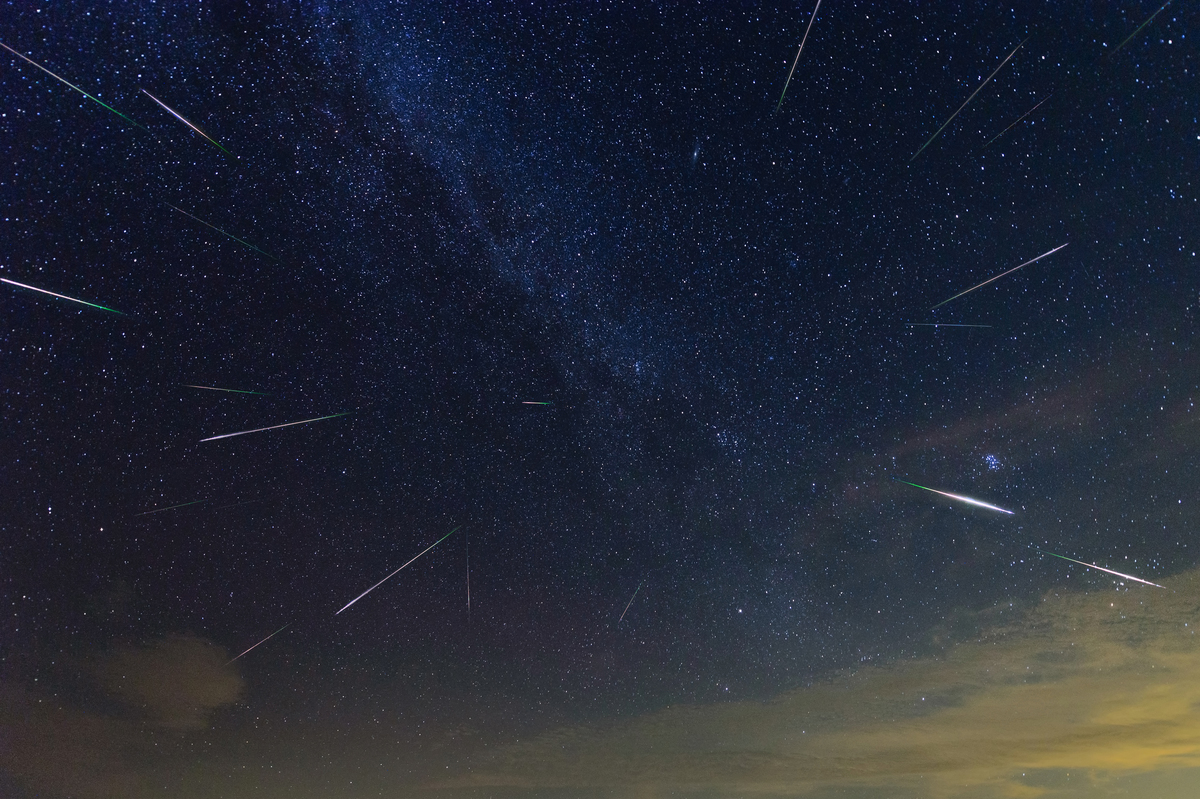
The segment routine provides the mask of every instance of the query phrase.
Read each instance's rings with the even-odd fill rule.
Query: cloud
[[[977,640],[950,648],[941,656],[867,668],[785,694],[771,702],[672,708],[608,730],[569,728],[509,748],[475,765],[470,775],[431,788],[509,788],[571,793],[597,791],[650,797],[683,794],[798,796],[857,790],[866,795],[1025,797],[1060,795],[1082,784],[1094,791],[1116,781],[1149,774],[1179,774],[1200,764],[1200,646],[1192,626],[1200,609],[1200,570],[1169,579],[1170,592],[1151,588],[1047,596],[1019,623],[989,630]]]
[[[131,706],[141,710],[152,723],[172,729],[197,729],[206,726],[211,711],[237,700],[242,690],[242,679],[236,672],[225,667],[226,651],[197,637],[173,634],[146,647],[126,647],[115,650],[102,660],[96,672],[102,687]]]

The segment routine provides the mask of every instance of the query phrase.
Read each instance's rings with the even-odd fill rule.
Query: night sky
[[[259,797],[1190,796],[1200,787],[1200,540],[1200,257],[1200,83],[1194,3],[822,3],[797,61],[814,4],[28,2],[0,10],[0,41],[113,109],[0,49],[0,278],[105,306],[90,307],[3,282],[0,297],[0,794],[18,799]],[[1144,585],[1038,553],[1054,552],[1167,586]],[[933,305],[1066,243],[1065,248],[939,307]],[[338,609],[454,529],[455,533],[348,608]],[[961,503],[899,481],[977,498],[1012,514]],[[205,438],[338,414],[334,418],[203,442]]]

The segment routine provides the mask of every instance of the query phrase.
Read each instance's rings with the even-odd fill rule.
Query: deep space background
[[[1185,579],[1198,564],[1197,526],[1200,97],[1194,4],[1174,1],[1118,50],[1160,3],[822,3],[779,111],[775,107],[813,10],[809,3],[262,3],[228,2],[7,2],[0,13],[0,40],[137,121],[132,125],[4,50],[0,64],[0,276],[110,307],[120,315],[0,285],[0,792],[16,797],[542,795],[938,795],[909,768],[863,781],[853,762],[811,781],[757,782],[754,756],[698,776],[611,764],[588,771],[526,772],[494,753],[525,742],[612,735],[675,708],[755,708],[850,675],[935,663],[1006,624],[1024,630],[1047,596],[1145,596],[1156,590],[1037,554],[1043,548],[1158,582]],[[1189,727],[1192,748],[1127,774],[1200,768],[1200,726]],[[1014,511],[1011,516],[948,501],[891,478],[976,497]],[[1067,248],[932,311],[932,305],[1066,242]],[[341,606],[457,526],[459,531],[342,613]],[[925,150],[913,155],[1023,39],[1025,43]],[[214,441],[202,438],[345,412],[343,417]],[[1013,787],[993,776],[958,781],[984,797]],[[229,149],[228,155],[153,103],[145,89]],[[226,661],[287,623],[288,629],[232,663]],[[171,205],[262,249],[239,245]],[[1048,776],[1029,791],[1068,791]]]

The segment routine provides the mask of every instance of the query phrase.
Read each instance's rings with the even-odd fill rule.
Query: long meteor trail
[[[291,624],[289,623],[252,646],[233,658],[225,664],[227,666],[251,651],[255,648],[281,632]]]
[[[801,54],[805,43],[814,21],[821,2],[821,0],[818,0],[810,18],[810,21],[807,27],[803,38],[786,81],[775,111],[776,114],[780,109]]]
[[[155,514],[175,509],[202,503],[208,501],[206,500],[203,499],[179,504],[152,510],[140,513],[134,515],[135,518],[138,517]]]
[[[965,496],[942,491],[906,481],[898,478],[892,478],[899,482],[944,496],[954,500],[1010,515],[1014,515],[1013,511],[1001,508],[1000,507]]]
[[[117,310],[93,303],[88,302],[29,285],[21,283],[5,278],[0,278],[0,282],[6,283],[15,286],[84,305],[124,316],[125,314]]]
[[[1028,40],[1028,36],[1024,41],[1022,41],[980,85],[967,99],[927,141],[922,146],[910,159],[910,163],[918,157],[929,145],[951,122],[965,107],[1016,53]]]
[[[1170,0],[1167,0],[1161,7],[1152,14],[1120,44],[1116,47],[1110,55],[1114,55],[1119,51],[1144,28],[1151,23],[1156,16],[1169,5]]]
[[[266,252],[260,248],[223,230],[200,218],[171,204],[167,203],[168,207],[210,228],[235,241],[258,252],[263,255],[274,260],[279,261],[277,257]]]
[[[1133,576],[1064,556],[1054,553],[1038,549],[1037,552],[1044,555],[1048,555],[1087,567],[1114,575],[1118,577],[1154,587],[1165,588],[1164,586]]]
[[[146,128],[129,117],[56,74],[7,45],[0,42],[1,47],[54,78],[60,82],[136,126],[146,131]]]
[[[913,327],[918,326],[941,327],[975,328],[991,328],[993,325],[973,324],[941,323],[904,323],[908,326]]]
[[[156,103],[190,128],[228,155],[232,155],[226,148],[195,125],[143,88],[142,91]]]
[[[187,384],[180,384],[187,388],[201,389],[226,392],[259,395],[269,395],[264,392],[261,392],[249,390],[243,390]]]
[[[1038,261],[1068,246],[1068,242],[1053,249],[985,281],[953,296],[933,306],[930,310],[935,309],[988,284],[1022,268]]]
[[[645,580],[644,578],[638,585],[626,606],[618,621],[619,625],[623,619]]]
[[[432,544],[416,556],[372,586],[348,603],[334,615],[338,615],[361,599],[380,585],[418,559],[430,550],[452,535],[461,527],[456,527],[440,539]]]
[[[305,424],[318,421],[335,418],[347,415],[352,412],[342,412],[342,413],[282,424],[250,430],[212,436],[207,438],[201,439],[201,443],[221,439],[253,433],[266,431],[296,425]]]

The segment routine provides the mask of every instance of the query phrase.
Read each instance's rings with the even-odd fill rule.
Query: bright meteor
[[[67,296],[43,289],[24,284],[5,278],[0,278],[0,282],[6,283],[15,286],[74,302],[120,315],[125,316],[126,314],[107,307]]]
[[[1038,261],[1068,246],[1068,242],[1019,265],[949,298],[933,306],[930,310],[935,309],[988,284],[1022,268]]]
[[[291,624],[289,623],[244,651],[240,654],[233,658],[225,664],[227,666],[260,645],[284,630]]]
[[[808,25],[786,81],[775,111],[777,113],[781,107],[789,85],[794,73],[808,35],[811,29],[820,5],[821,0],[817,0]]]
[[[335,418],[347,415],[352,412],[343,412],[337,414],[282,424],[250,430],[212,436],[201,440],[201,443],[209,441],[221,439],[280,428],[290,426],[304,424],[329,419]]]
[[[1041,554],[1048,555],[1104,572],[1129,580],[1155,587],[1166,588],[1158,584],[1147,581],[1131,575],[1121,573],[1116,571],[1050,552],[1041,550],[1035,550]]]
[[[626,606],[617,623],[620,624],[627,612],[637,594],[642,586],[644,582],[644,578],[638,585]]]
[[[160,106],[197,133],[228,155],[232,155],[229,151],[218,142],[188,120],[168,106],[156,97],[144,89],[141,90]]]
[[[925,490],[962,502],[995,511],[1011,515],[1015,515],[1013,511],[1005,509],[968,497],[938,490],[930,488],[903,480],[896,478],[892,478],[899,482]]]
[[[7,45],[0,43],[1,47],[54,78],[60,82],[136,126],[145,129],[144,127],[124,114],[118,111],[87,92],[25,56]]]
[[[456,527],[440,539],[432,544],[416,556],[372,586],[348,603],[334,615],[338,615],[361,599],[380,585],[402,570],[457,531],[461,527]]]

